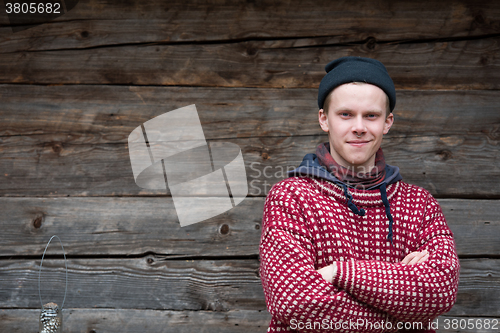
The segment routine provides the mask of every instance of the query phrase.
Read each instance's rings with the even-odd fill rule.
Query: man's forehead
[[[369,83],[365,82],[361,82],[355,81],[356,82],[351,82],[345,83],[341,85],[340,85],[332,90],[332,92],[338,89],[338,88],[345,87],[343,88],[350,86],[363,86],[365,85],[369,86],[374,87],[383,92],[384,92],[381,88],[376,85]]]
[[[382,113],[387,112],[386,116],[390,113],[389,104],[389,98],[385,92],[378,86],[364,82],[352,82],[344,84],[337,87],[328,95],[326,100],[327,112],[332,111],[334,112],[339,111],[348,111],[352,112],[357,111],[363,111],[363,113],[373,112]],[[352,86],[371,87],[368,89],[361,89],[355,92],[350,91]],[[358,97],[364,96],[359,93],[372,97],[367,100]],[[358,109],[363,100],[368,104],[360,109]],[[380,105],[377,105],[378,101],[380,101]]]
[[[355,89],[353,90],[357,90],[356,93],[360,92],[368,95],[369,94],[380,94],[380,96],[387,96],[385,92],[379,87],[375,85],[369,83],[361,82],[349,82],[351,83],[346,83],[339,86],[332,90],[329,95],[331,98],[334,93],[336,97],[343,94],[339,94],[338,92],[352,91],[353,89],[351,87],[357,87],[355,86],[364,87],[370,87],[367,89]]]

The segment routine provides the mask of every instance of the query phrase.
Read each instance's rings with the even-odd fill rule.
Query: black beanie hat
[[[388,95],[391,113],[396,105],[396,94],[394,84],[385,67],[380,61],[374,59],[361,57],[348,56],[337,59],[329,63],[324,67],[327,73],[323,78],[320,84],[318,92],[318,106],[322,110],[325,99],[330,92],[337,87],[343,84],[353,82],[363,82],[375,85],[382,89]]]

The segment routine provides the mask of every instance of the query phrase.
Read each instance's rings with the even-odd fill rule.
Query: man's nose
[[[354,119],[354,122],[352,130],[352,131],[359,136],[360,135],[366,132],[366,126],[363,117],[360,115]]]

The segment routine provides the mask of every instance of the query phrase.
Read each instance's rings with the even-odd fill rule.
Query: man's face
[[[394,119],[391,112],[386,118],[387,97],[383,90],[376,86],[369,84],[350,83],[339,86],[333,90],[328,106],[328,117],[323,109],[319,109],[319,121],[322,129],[329,134],[330,150],[331,154],[335,161],[344,167],[353,168],[357,172],[365,173],[370,171],[375,162],[375,155],[381,144],[383,135],[388,133]]]

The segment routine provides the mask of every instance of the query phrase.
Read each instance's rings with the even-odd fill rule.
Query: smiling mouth
[[[350,142],[346,142],[349,144],[355,146],[362,146],[370,142],[371,141],[348,141]]]

